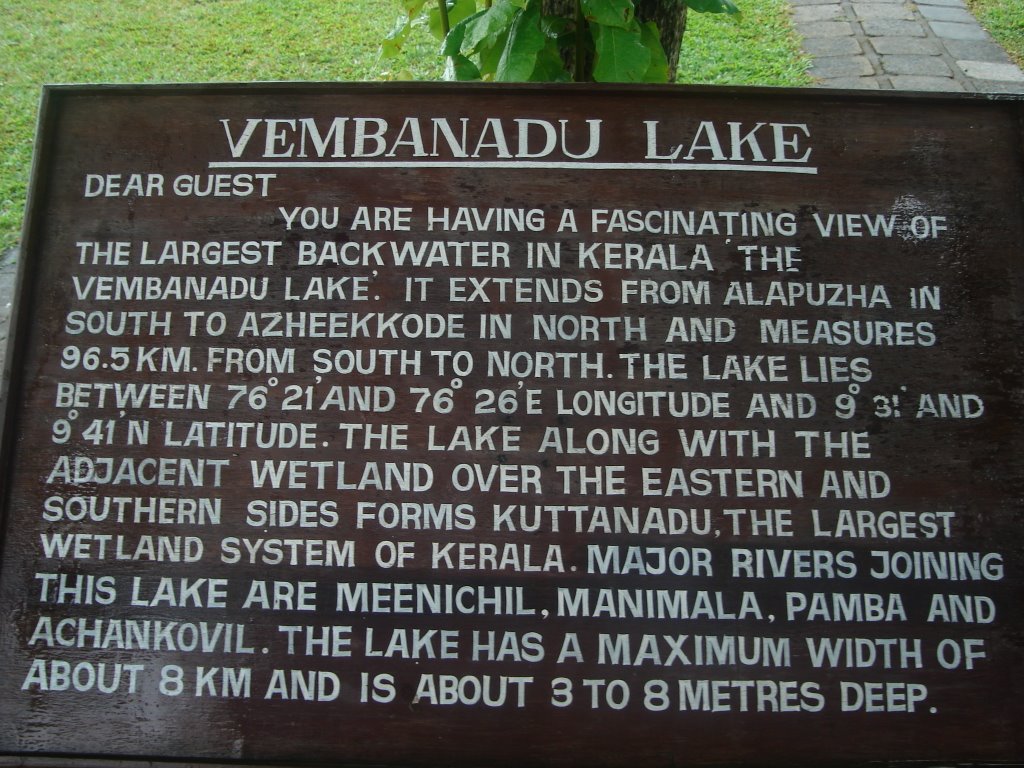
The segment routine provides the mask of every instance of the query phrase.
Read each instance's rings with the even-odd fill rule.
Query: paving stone
[[[927,33],[921,23],[914,21],[879,19],[862,21],[861,23],[865,34],[871,37],[882,36],[925,37]]]
[[[918,9],[922,16],[931,21],[942,21],[968,23],[976,23],[976,20],[968,10],[960,8],[939,6],[930,6],[920,5]]]
[[[1014,64],[995,63],[982,61],[959,60],[955,63],[967,76],[973,79],[981,79],[995,81],[1024,83],[1024,73]]]
[[[818,21],[820,22],[797,23],[796,28],[797,32],[806,38],[829,37],[838,37],[849,36],[853,34],[853,30],[851,24],[846,21]]]
[[[862,44],[854,37],[835,37],[831,38],[812,38],[804,39],[801,46],[805,52],[814,57],[826,57],[850,55],[859,55],[863,53]]]
[[[982,80],[974,80],[972,90],[984,93],[1003,93],[1024,94],[1024,83],[1018,82],[1005,82]]]
[[[847,78],[832,78],[824,80],[821,84],[824,87],[842,89],[861,89],[880,90],[881,86],[876,77],[851,77]]]
[[[953,78],[946,78],[922,76],[892,76],[891,81],[895,89],[913,91],[962,92],[966,90],[964,86]]]
[[[939,37],[944,38],[962,40],[988,40],[988,35],[976,22],[966,23],[935,21],[930,21],[929,23],[934,33]]]
[[[845,18],[844,12],[842,6],[837,3],[830,4],[798,7],[793,10],[793,18],[795,22],[810,22]]]
[[[792,6],[808,6],[813,5],[834,4],[836,0],[788,0]]]
[[[1010,63],[1010,58],[1001,46],[989,40],[980,41],[968,40],[947,40],[942,41],[946,49],[954,59],[961,60],[986,61],[1002,63]]]
[[[17,270],[16,264],[6,263],[4,259],[0,259],[0,371],[2,371],[8,343],[15,281]],[[0,402],[0,408],[4,404]]]
[[[891,19],[912,20],[915,18],[914,13],[901,4],[886,4],[871,2],[859,2],[851,4],[858,19]]]
[[[906,55],[883,55],[880,60],[884,71],[893,75],[918,75],[942,77],[952,77],[954,73],[940,56]]]
[[[842,77],[856,77],[875,74],[874,68],[870,61],[864,56],[837,56],[814,60],[808,73],[813,77],[823,79]]]
[[[880,55],[891,54],[938,55],[942,53],[942,47],[937,40],[930,38],[904,37],[874,37],[869,41],[874,50]]]
[[[966,7],[964,0],[920,0],[915,4],[919,7],[924,6],[936,6],[955,7],[962,8]]]

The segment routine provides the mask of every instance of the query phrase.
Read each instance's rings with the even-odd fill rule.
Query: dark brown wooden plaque
[[[4,435],[0,661],[0,749],[4,762],[74,759],[498,766],[840,765],[875,762],[1012,763],[1024,760],[1022,381],[1022,111],[1021,100],[707,89],[265,86],[48,88],[27,232]]]

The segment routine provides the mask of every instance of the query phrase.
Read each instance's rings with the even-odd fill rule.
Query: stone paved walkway
[[[915,91],[1024,92],[1024,74],[967,10],[964,0],[790,0],[796,29],[803,37],[803,48],[814,59],[810,74],[824,87],[910,90]]]

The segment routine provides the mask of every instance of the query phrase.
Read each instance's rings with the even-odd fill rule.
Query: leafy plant
[[[445,79],[460,80],[529,81],[668,82],[676,57],[666,53],[666,44],[678,47],[687,9],[703,12],[737,14],[740,9],[730,0],[528,0],[401,0],[405,13],[381,45],[384,57],[398,55],[413,26],[425,24],[442,43],[440,51],[446,60]],[[665,39],[672,14],[681,20],[675,38]]]

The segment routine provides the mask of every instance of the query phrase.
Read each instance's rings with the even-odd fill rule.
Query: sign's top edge
[[[375,91],[397,93],[407,92],[460,91],[487,93],[502,92],[533,92],[556,91],[563,93],[618,93],[737,96],[766,95],[796,98],[855,98],[862,101],[881,100],[936,102],[1024,102],[1024,93],[996,93],[846,89],[736,85],[595,83],[514,83],[419,81],[263,81],[233,82],[212,82],[110,83],[63,83],[43,84],[42,89],[45,94],[104,92],[205,93],[250,93],[291,91],[320,92],[356,92]]]

